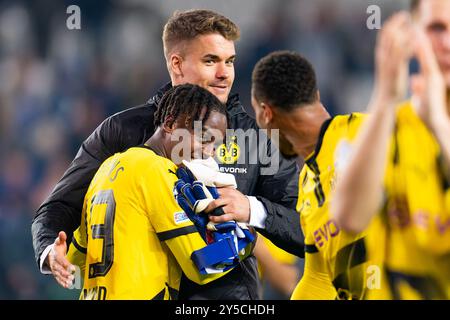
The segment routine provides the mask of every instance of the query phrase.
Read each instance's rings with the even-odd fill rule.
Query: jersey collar
[[[314,164],[319,153],[320,152],[324,137],[327,130],[332,121],[333,121],[334,117],[331,118],[326,120],[322,125],[320,130],[318,139],[315,150],[305,159],[305,163],[310,167]]]

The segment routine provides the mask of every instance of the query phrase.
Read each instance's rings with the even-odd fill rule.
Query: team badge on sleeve
[[[174,213],[174,220],[176,224],[181,224],[186,222],[190,220],[186,213],[182,211],[180,212],[178,212]]]

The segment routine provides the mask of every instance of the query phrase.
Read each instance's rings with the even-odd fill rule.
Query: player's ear
[[[163,131],[167,133],[171,133],[175,130],[177,126],[175,121],[173,117],[169,115],[170,116],[167,116],[162,126]]]
[[[321,91],[317,90],[316,95],[316,101],[320,101],[321,99],[320,92]]]
[[[264,121],[264,125],[268,126],[267,125],[272,122],[273,118],[273,114],[274,114],[272,106],[266,103],[261,103],[260,106],[262,110],[263,119],[262,120]]]
[[[176,53],[172,53],[174,54],[171,54],[169,60],[169,64],[170,72],[176,77],[180,78],[184,77],[184,75],[182,69],[183,60],[182,56]]]

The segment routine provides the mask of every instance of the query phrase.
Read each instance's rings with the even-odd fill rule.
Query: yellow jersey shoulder
[[[365,265],[364,245],[363,234],[353,235],[342,232],[329,212],[329,201],[337,179],[336,172],[341,163],[345,163],[351,149],[351,144],[357,135],[358,131],[366,116],[358,113],[347,115],[337,116],[329,120],[323,125],[315,152],[306,160],[300,176],[299,200],[298,207],[302,228],[305,235],[305,240],[308,264],[311,270],[318,274],[327,274],[328,284],[323,283],[321,287],[324,291],[324,297],[336,294],[341,298],[352,296],[360,298],[364,291],[361,284],[365,277],[357,277],[358,271],[351,275],[345,276],[349,265],[358,266],[357,270],[362,270]],[[336,285],[337,293],[332,287],[331,280]],[[355,257],[349,254],[350,252],[357,253]],[[354,288],[350,293],[349,288]]]

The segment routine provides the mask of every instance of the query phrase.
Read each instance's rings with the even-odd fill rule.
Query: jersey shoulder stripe
[[[193,225],[189,226],[188,226],[176,229],[166,231],[157,233],[158,239],[161,241],[165,241],[181,236],[189,234],[198,232],[197,228]]]

